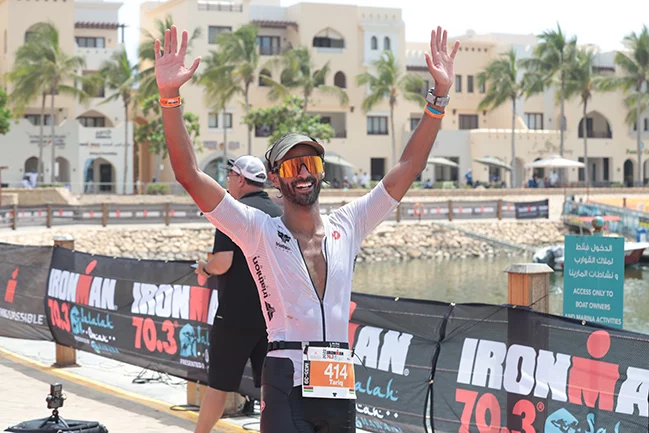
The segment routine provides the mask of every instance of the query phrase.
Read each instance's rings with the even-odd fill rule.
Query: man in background
[[[262,367],[268,345],[265,323],[256,286],[242,251],[231,239],[217,229],[215,235],[213,254],[209,261],[199,261],[196,273],[204,277],[218,276],[219,305],[210,336],[209,367],[209,385],[202,402],[195,433],[209,433],[223,414],[227,393],[238,391],[246,363],[250,359],[256,388],[260,387]],[[247,205],[258,209],[273,217],[282,215],[281,208],[273,202],[263,188],[267,175],[265,167],[261,160],[252,156],[243,156],[234,161],[230,159],[225,167],[228,171],[227,178],[228,191],[232,197]]]

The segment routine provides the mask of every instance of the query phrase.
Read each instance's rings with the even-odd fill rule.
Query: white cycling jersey
[[[381,181],[372,191],[327,215],[322,216],[325,232],[322,246],[327,268],[325,288],[323,299],[318,296],[297,241],[283,223],[281,217],[274,218],[259,210],[242,204],[227,194],[216,208],[205,215],[213,225],[231,238],[243,251],[258,289],[263,312],[266,322],[269,341],[313,341],[348,342],[348,326],[354,261],[364,238],[397,207],[398,202],[391,197]],[[268,353],[268,356],[290,358],[294,365],[294,385],[301,385],[302,376],[302,353],[298,350],[277,350]]]

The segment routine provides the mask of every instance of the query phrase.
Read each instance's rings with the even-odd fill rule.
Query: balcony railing
[[[243,5],[239,3],[217,2],[206,1],[202,1],[198,3],[198,9],[205,11],[212,11],[235,12],[243,12]]]
[[[608,139],[612,138],[612,132],[610,131],[594,131],[590,130],[592,131],[587,131],[587,138],[601,138]],[[580,130],[578,136],[579,138],[583,138],[583,131]]]
[[[259,49],[259,54],[262,55],[278,55],[282,52],[280,47],[266,46],[260,46]]]

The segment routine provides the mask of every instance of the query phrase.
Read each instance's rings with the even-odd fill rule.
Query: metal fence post
[[[164,212],[165,226],[169,226],[170,224],[170,204],[169,202],[165,202],[164,207]]]
[[[451,221],[453,220],[453,207],[452,200],[448,200],[448,220]]]
[[[46,225],[47,228],[51,228],[52,226],[52,208],[51,204],[48,203],[46,206],[47,210]]]
[[[498,220],[502,220],[502,210],[503,200],[501,199],[499,199],[497,205],[497,216]]]
[[[18,214],[17,206],[15,203],[12,207],[12,226],[11,224],[12,230],[16,230],[17,228],[17,212]]]
[[[53,366],[58,368],[69,367],[78,367],[76,360],[76,351],[74,348],[60,345],[61,344],[56,343],[56,359]],[[60,235],[53,238],[54,244],[56,246],[73,250],[75,242],[74,238],[70,235]]]
[[[102,203],[102,226],[105,227],[107,226],[108,218],[108,204],[106,203]]]

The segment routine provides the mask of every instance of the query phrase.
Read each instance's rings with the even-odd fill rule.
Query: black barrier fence
[[[518,308],[479,304],[454,304],[352,293],[348,339],[355,352],[357,428],[373,432],[391,432],[532,433],[605,433],[646,432],[649,427],[649,370],[645,365],[649,350],[649,336]],[[209,359],[206,355],[209,343],[210,322],[218,305],[218,288],[209,280],[200,282],[187,262],[141,261],[84,254],[57,247],[20,247],[0,243],[0,311],[12,313],[0,315],[0,335],[22,338],[53,339],[58,343],[191,380],[205,382]],[[248,373],[239,387],[242,393],[260,398]],[[45,316],[48,323],[20,320],[28,315]]]
[[[205,218],[196,205],[177,203],[160,203],[156,204],[99,204],[79,206],[51,205],[36,207],[4,206],[0,207],[0,228],[14,228],[32,226],[44,226],[49,227],[58,225],[91,224],[103,225],[116,224],[165,224],[189,222],[206,222]],[[437,202],[404,202],[387,219],[394,220],[442,220],[465,219],[508,219],[549,218],[549,200],[534,202],[507,202],[500,200],[470,201],[457,201],[450,200]],[[321,204],[321,212],[326,214],[341,206],[345,202]]]

